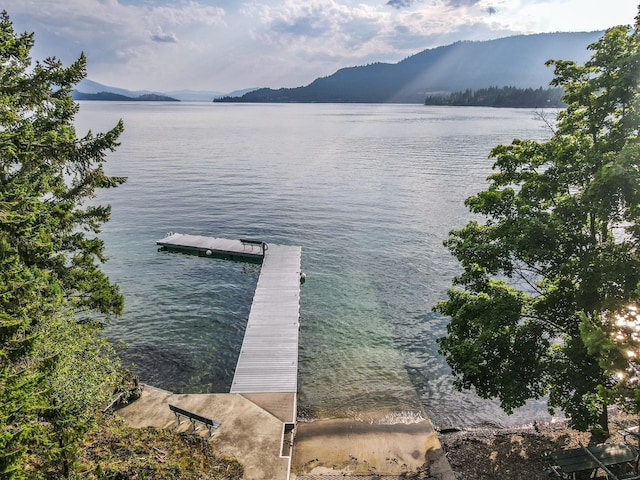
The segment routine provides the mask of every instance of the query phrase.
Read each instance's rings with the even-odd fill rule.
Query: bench
[[[264,255],[266,248],[267,250],[267,243],[261,240],[247,239],[240,239],[240,242],[243,244],[260,246],[262,250],[262,254]]]
[[[601,444],[592,446],[556,451],[549,454],[551,473],[562,479],[575,478],[576,474],[592,472],[600,468],[606,472],[608,478],[615,480],[618,477],[610,471],[610,467],[627,464],[634,461],[636,456],[635,452],[626,445],[617,445]]]
[[[195,432],[197,429],[196,423],[199,423],[207,427],[209,431],[209,438],[214,434],[213,430],[217,429],[222,424],[219,422],[214,420],[186,410],[171,404],[169,404],[170,410],[175,414],[178,421],[178,425],[181,425],[182,421],[182,417],[188,419],[192,424]]]

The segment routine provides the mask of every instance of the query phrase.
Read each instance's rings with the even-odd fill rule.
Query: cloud
[[[217,25],[221,23],[225,16],[225,10],[219,7],[209,6],[192,0],[173,2],[168,6],[143,7],[141,11],[145,11],[156,21],[168,25],[175,26],[210,25]]]
[[[416,1],[417,0],[389,0],[385,5],[390,6],[397,9],[407,8],[413,5]]]
[[[178,43],[178,39],[174,33],[165,33],[160,30],[156,33],[151,35],[151,40],[155,42],[166,43]]]
[[[333,0],[308,0],[307,2],[287,1],[277,6],[261,6],[259,15],[261,22],[253,31],[254,37],[270,45],[285,47],[289,50],[298,50],[313,49],[322,54],[333,52],[337,55],[351,56],[364,48],[367,43],[384,33],[384,16],[374,8],[361,4],[352,8]]]
[[[178,43],[178,39],[201,28],[209,28],[224,22],[224,11],[220,8],[201,4],[194,1],[173,2],[169,5],[155,5],[147,2],[127,4],[114,0],[66,0],[62,2],[35,0],[8,0],[15,5],[8,10],[14,23],[27,26],[29,30],[36,31],[36,53],[44,52],[42,56],[57,55],[68,61],[84,50],[90,63],[101,64],[135,62],[149,55],[156,44]]]
[[[483,0],[449,0],[445,3],[450,6],[456,8],[473,6],[481,2]]]

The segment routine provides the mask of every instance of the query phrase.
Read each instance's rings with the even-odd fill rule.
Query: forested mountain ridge
[[[251,102],[328,102],[381,103],[424,103],[427,95],[496,86],[512,86],[520,88],[533,88],[546,87],[553,76],[553,71],[544,65],[548,59],[566,59],[582,63],[590,56],[586,46],[599,39],[603,32],[573,32],[514,36],[480,42],[464,41],[423,51],[394,64],[376,63],[364,66],[342,68],[330,76],[319,78],[304,87],[274,89],[266,88],[256,90],[239,97],[225,97],[214,101]]]
[[[89,100],[112,101],[180,101],[176,99],[165,95],[150,93],[143,94],[133,97],[111,92],[102,91],[97,93],[85,93],[74,90],[71,93],[73,100]]]
[[[469,89],[449,94],[428,95],[424,105],[455,106],[477,106],[523,108],[562,108],[566,106],[562,101],[563,89],[559,87],[549,87],[545,89],[541,87],[537,89],[529,88],[524,89],[513,87],[491,87],[482,89],[474,90]]]

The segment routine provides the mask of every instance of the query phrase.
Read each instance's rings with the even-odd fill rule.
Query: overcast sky
[[[330,75],[339,68],[376,62],[396,62],[423,50],[462,40],[485,40],[523,33],[603,30],[615,25],[633,23],[640,0],[279,0],[268,1],[247,0],[5,0],[0,7],[7,10],[16,30],[35,32],[36,45],[32,53],[35,60],[54,55],[68,63],[84,51],[88,59],[88,78],[104,84],[125,88],[163,91],[193,89],[227,92],[250,87],[291,87],[309,84],[317,77]]]

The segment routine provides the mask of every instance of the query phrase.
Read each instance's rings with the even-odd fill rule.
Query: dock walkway
[[[301,259],[301,247],[270,244],[248,240],[232,240],[175,233],[157,242],[163,250],[199,255],[250,261],[262,261],[262,266],[231,388],[230,393],[297,393],[299,314]]]
[[[297,392],[299,312],[301,248],[297,247],[268,244],[265,249],[263,263],[256,289],[230,393],[252,393]]]

